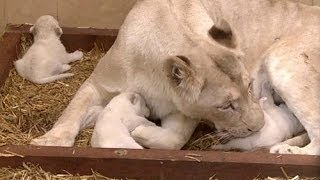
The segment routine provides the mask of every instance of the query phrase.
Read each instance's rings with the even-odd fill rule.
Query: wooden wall
[[[117,28],[118,29],[126,15],[133,5],[136,0],[0,0],[0,35],[4,28],[6,23],[34,23],[39,16],[45,14],[50,14],[57,18],[62,26],[75,27]],[[292,0],[297,1],[310,5],[316,5],[320,6],[320,0]],[[105,18],[96,18],[101,16]]]
[[[117,28],[121,25],[124,19],[136,0],[0,0],[0,34],[7,23],[19,24],[24,23],[34,23],[38,17],[45,14],[49,14],[58,19],[61,26],[76,27]],[[104,17],[102,18],[96,18],[98,17]]]

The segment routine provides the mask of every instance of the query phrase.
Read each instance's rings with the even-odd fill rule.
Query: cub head
[[[53,17],[49,15],[44,15],[37,19],[36,23],[30,28],[30,32],[34,35],[35,38],[45,38],[51,35],[56,35],[54,36],[60,37],[63,33],[63,32],[59,25],[58,21]]]
[[[109,104],[107,105],[110,106],[114,106],[114,108],[131,109],[133,109],[136,114],[136,115],[141,116],[148,117],[150,114],[150,112],[143,97],[137,93],[125,92],[126,93],[121,93],[121,94],[113,98]]]
[[[166,74],[169,86],[173,93],[173,100],[179,110],[188,117],[206,120],[214,124],[219,131],[227,132],[229,136],[240,137],[244,137],[262,128],[264,124],[264,118],[263,113],[258,103],[250,96],[249,89],[250,88],[247,71],[241,61],[239,55],[230,49],[217,45],[216,47],[210,48],[195,48],[189,53],[169,57],[164,64],[164,71]],[[211,49],[207,52],[205,49]]]

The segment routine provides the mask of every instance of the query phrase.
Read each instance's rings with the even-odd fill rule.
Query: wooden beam
[[[54,173],[63,173],[63,169],[71,173],[83,175],[91,173],[91,169],[100,173],[108,177],[123,178],[154,179],[208,179],[213,176],[220,179],[252,179],[256,177],[264,178],[269,176],[278,177],[284,177],[281,169],[284,169],[289,176],[298,176],[320,177],[320,156],[283,155],[263,153],[245,153],[231,152],[199,151],[179,151],[157,150],[102,149],[100,148],[79,148],[23,146],[8,146],[0,148],[0,153],[16,155],[11,157],[0,157],[0,167],[20,167],[23,162],[29,162],[40,165],[45,170]]]

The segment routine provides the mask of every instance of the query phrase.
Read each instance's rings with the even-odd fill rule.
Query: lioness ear
[[[201,91],[202,86],[203,82],[201,79],[200,75],[196,73],[196,69],[191,65],[190,61],[187,57],[183,56],[173,56],[169,58],[166,60],[165,70],[169,79],[169,81],[176,93],[188,100],[193,101],[198,97]]]
[[[62,29],[59,27],[58,27],[54,29],[57,36],[60,37],[63,33]]]
[[[228,47],[229,48],[236,48],[237,44],[235,34],[233,33],[231,28],[228,22],[222,19],[217,19],[215,23],[208,32],[211,37],[217,42],[224,46]]]
[[[169,73],[168,75],[172,84],[177,87],[183,85],[188,78],[190,78],[192,70],[191,71],[190,63],[189,59],[184,56],[172,56],[174,57],[170,57],[167,61],[167,72]]]
[[[31,33],[34,35],[36,35],[36,30],[34,26],[32,26],[29,31]]]

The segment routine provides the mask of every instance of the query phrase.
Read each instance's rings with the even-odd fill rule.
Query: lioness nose
[[[252,114],[251,120],[247,121],[247,126],[248,124],[247,130],[250,132],[256,132],[260,130],[264,125],[265,123],[264,119],[264,115],[262,111],[257,110],[257,112],[256,110],[253,116]]]
[[[251,132],[256,132],[260,130],[264,125],[265,124],[264,119],[265,118],[259,118],[258,120],[253,123],[255,124],[250,125],[248,129],[247,130]]]

